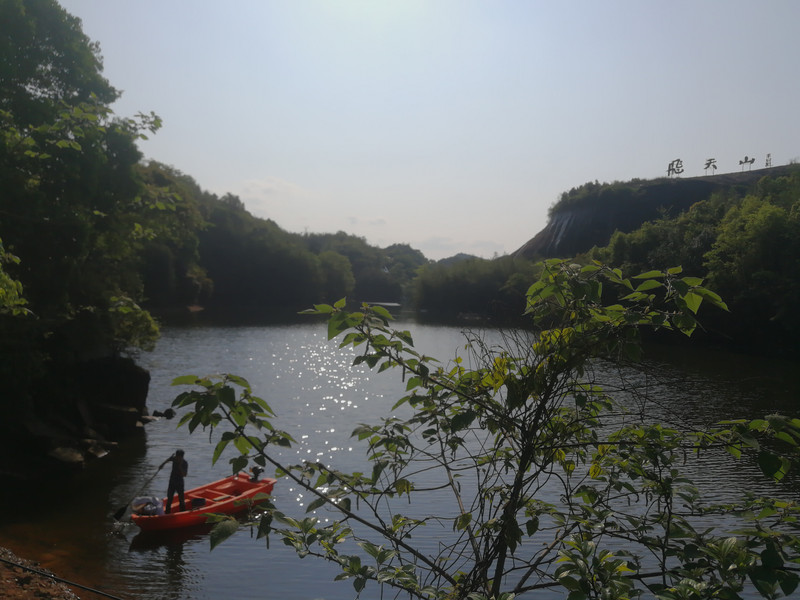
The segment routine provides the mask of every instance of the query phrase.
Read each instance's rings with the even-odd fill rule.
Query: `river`
[[[50,498],[43,499],[32,490],[31,500],[0,515],[0,540],[18,554],[37,561],[67,578],[125,599],[149,600],[218,599],[344,600],[356,597],[351,582],[332,582],[338,570],[313,558],[299,559],[292,550],[274,540],[269,548],[246,527],[211,552],[207,535],[155,540],[142,539],[134,525],[120,526],[113,518],[114,511],[141,493],[161,495],[166,491],[168,472],[157,468],[176,448],[184,448],[189,464],[188,488],[229,475],[228,455],[212,466],[208,431],[191,434],[174,420],[163,419],[147,425],[142,437],[124,442],[116,453],[93,463]],[[354,349],[338,349],[338,343],[328,341],[323,323],[296,325],[224,327],[166,327],[154,352],[141,354],[138,362],[152,373],[148,406],[151,411],[167,409],[181,389],[170,385],[174,377],[191,374],[234,373],[249,379],[255,393],[269,402],[278,416],[275,425],[290,432],[299,443],[283,456],[292,463],[308,457],[348,470],[364,464],[363,449],[349,437],[355,423],[373,423],[387,415],[406,387],[396,372],[377,374],[351,367]],[[757,416],[774,412],[797,413],[796,364],[717,352],[656,347],[650,353],[649,364],[667,379],[662,405],[694,423],[708,423],[722,417]],[[753,465],[744,461],[733,471],[703,473],[706,486],[721,498],[744,487],[765,493],[788,494],[794,491],[762,482]],[[447,361],[465,344],[461,328],[403,322],[412,332],[418,349]],[[280,509],[302,515],[308,498],[284,480],[279,480],[273,495]],[[362,598],[378,597],[378,588],[367,588]],[[101,597],[81,591],[82,598]]]

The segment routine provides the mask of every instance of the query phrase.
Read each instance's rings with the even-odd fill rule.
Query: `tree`
[[[17,294],[24,289],[25,310],[0,311],[0,373],[5,385],[0,410],[13,410],[21,418],[0,423],[2,444],[19,450],[28,429],[19,425],[41,419],[64,425],[80,421],[74,400],[88,398],[77,375],[80,363],[104,357],[114,358],[153,345],[159,330],[151,315],[141,307],[142,285],[139,261],[144,242],[153,231],[154,214],[162,209],[150,201],[138,172],[138,140],[158,129],[161,121],[153,114],[117,119],[108,106],[118,95],[101,74],[102,66],[99,50],[82,32],[79,20],[67,14],[54,0],[5,0],[0,3],[0,231],[5,256],[15,256],[2,267]]]
[[[97,103],[84,103],[70,107],[64,106],[52,121],[33,127],[20,125],[12,113],[0,111],[5,133],[0,140],[0,178],[5,183],[0,202],[0,232],[6,245],[19,259],[8,271],[24,285],[31,310],[39,317],[38,324],[44,329],[36,335],[64,335],[71,355],[119,352],[130,345],[116,325],[131,316],[150,331],[137,339],[148,344],[156,338],[157,328],[138,307],[141,296],[141,282],[138,275],[138,253],[147,230],[148,208],[141,201],[143,187],[135,172],[140,155],[135,145],[143,130],[155,130],[158,126],[157,118],[113,120],[109,109]],[[123,312],[118,311],[118,298],[127,306]]]
[[[798,256],[800,252],[798,223],[800,183],[800,170],[788,169],[784,175],[764,177],[746,187],[733,186],[715,192],[674,217],[663,215],[659,219],[645,223],[629,233],[615,232],[605,248],[594,248],[589,256],[631,271],[643,271],[667,264],[681,264],[688,272],[706,272],[709,285],[727,299],[732,313],[711,315],[705,321],[708,330],[728,345],[762,353],[797,353],[800,319],[794,309],[800,299]]]
[[[328,251],[336,252],[349,260],[355,282],[350,299],[359,302],[363,301],[382,302],[401,302],[403,298],[403,286],[408,282],[402,278],[407,274],[401,269],[395,272],[390,271],[394,256],[398,255],[398,248],[393,248],[390,253],[369,245],[365,239],[339,231],[334,234],[309,234],[304,236],[304,242],[313,253],[318,254]]]
[[[192,430],[209,427],[220,436],[212,454],[215,462],[230,444],[237,449],[230,461],[235,472],[252,462],[274,466],[277,474],[304,488],[311,497],[307,516],[283,514],[267,501],[258,536],[277,536],[303,556],[314,556],[334,562],[360,593],[369,582],[393,588],[412,598],[505,600],[546,588],[562,590],[570,600],[654,596],[663,599],[736,598],[748,582],[765,598],[792,594],[800,580],[791,565],[800,560],[800,539],[792,528],[799,511],[794,503],[743,497],[736,506],[716,506],[704,500],[680,469],[690,453],[726,451],[735,457],[752,451],[766,475],[780,481],[796,456],[800,421],[774,415],[762,420],[722,422],[716,427],[681,429],[676,424],[648,422],[646,398],[638,398],[640,411],[629,411],[595,379],[597,360],[618,364],[640,357],[639,329],[670,329],[689,335],[697,328],[696,314],[702,303],[726,309],[720,297],[677,268],[625,278],[621,271],[596,263],[584,267],[553,259],[542,266],[540,279],[528,289],[526,311],[536,331],[509,335],[503,347],[490,347],[477,336],[470,337],[470,358],[444,365],[415,351],[410,332],[392,329],[390,314],[384,308],[365,306],[358,312],[346,312],[343,302],[315,307],[312,313],[328,315],[329,337],[343,336],[341,346],[362,346],[356,360],[380,371],[401,368],[409,393],[394,404],[397,415],[357,427],[352,435],[364,442],[371,468],[350,474],[319,463],[286,464],[276,459],[271,447],[292,445],[292,436],[274,427],[270,404],[255,395],[246,380],[229,374],[213,378],[179,377],[174,383],[200,387],[180,394],[172,405],[187,410],[180,421]],[[452,502],[445,506],[424,501],[430,492],[414,480],[421,471],[437,473]],[[432,553],[414,545],[418,528],[441,526],[438,550]],[[701,527],[696,518],[704,514],[743,516],[730,530]],[[548,486],[557,490],[562,502],[544,502],[539,493]],[[233,529],[227,522],[211,536],[214,545]],[[771,438],[773,451],[767,451],[758,438]],[[609,295],[619,298],[608,305],[602,300]]]
[[[0,109],[16,115],[17,122],[25,126],[37,126],[52,120],[64,104],[73,106],[93,99],[105,106],[113,102],[119,94],[102,75],[102,60],[98,43],[91,42],[81,29],[81,20],[69,14],[54,0],[2,0],[0,7]]]
[[[213,294],[208,300],[208,306],[216,310],[245,309],[255,315],[270,316],[278,309],[298,310],[320,296],[323,283],[319,260],[305,245],[300,236],[284,231],[274,221],[256,218],[230,199],[221,201],[214,197],[203,201],[203,215],[209,226],[199,233],[200,264],[213,282]]]
[[[147,229],[143,231],[142,272],[144,291],[148,306],[184,306],[203,302],[210,296],[213,286],[205,271],[199,264],[199,234],[207,225],[200,212],[202,203],[210,200],[193,179],[173,168],[155,161],[150,161],[145,165],[139,165],[138,172],[146,186],[142,204],[155,208],[147,212],[157,214],[159,218],[146,221]]]
[[[517,320],[525,306],[525,292],[535,271],[534,263],[526,259],[508,256],[490,260],[474,257],[454,262],[441,261],[421,267],[415,280],[414,303],[416,308],[441,316],[467,315],[493,319],[498,322],[508,323]]]
[[[347,297],[353,292],[355,285],[355,278],[352,272],[350,261],[344,256],[334,251],[327,250],[319,253],[319,257],[323,281],[322,287],[323,297],[326,301],[330,302],[342,297]]]
[[[742,202],[727,212],[718,227],[718,234],[712,248],[705,256],[709,277],[717,289],[724,292],[735,308],[738,321],[734,326],[737,333],[749,329],[748,336],[763,340],[782,341],[797,348],[796,337],[800,324],[795,308],[800,297],[800,241],[800,202],[787,208],[772,203],[768,197],[747,196]]]
[[[0,120],[3,132],[0,138],[0,181],[4,181],[0,204],[0,232],[7,247],[20,259],[8,271],[24,285],[31,312],[35,312],[40,330],[29,335],[64,339],[70,347],[65,356],[118,352],[133,345],[126,335],[133,334],[138,343],[150,344],[158,333],[153,321],[137,306],[142,297],[137,265],[141,239],[147,235],[147,203],[142,201],[143,187],[135,171],[141,157],[136,144],[146,131],[155,132],[161,123],[153,113],[130,119],[115,119],[108,105],[119,95],[103,76],[99,46],[82,33],[80,20],[68,14],[53,0],[8,0],[0,3]],[[146,329],[137,331],[134,322]]]

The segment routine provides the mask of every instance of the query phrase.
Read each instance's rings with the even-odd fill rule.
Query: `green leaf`
[[[701,296],[708,301],[713,305],[718,307],[726,311],[729,310],[726,304],[719,295],[714,292],[703,287],[697,287],[691,291]]]
[[[240,454],[245,455],[252,449],[252,444],[247,437],[241,436],[237,436],[234,440],[234,445],[240,453]]]
[[[210,549],[212,550],[230,537],[238,531],[239,523],[235,518],[227,517],[215,525],[210,532]]]
[[[472,513],[463,513],[455,520],[454,525],[454,530],[460,531],[466,529],[472,521]]]
[[[381,548],[369,542],[359,542],[358,545],[362,547],[370,556],[377,559],[381,551]]]
[[[539,527],[539,520],[538,516],[534,516],[526,522],[526,532],[528,536],[532,536],[538,531]]]
[[[661,282],[651,279],[644,282],[635,288],[635,291],[642,292],[664,286]]]
[[[454,432],[462,430],[470,426],[476,417],[476,413],[470,410],[456,414],[451,421],[451,430]]]
[[[689,286],[694,287],[702,285],[703,281],[703,279],[695,277],[685,277],[681,279],[681,280]]]
[[[399,496],[404,493],[409,494],[412,488],[411,483],[407,480],[402,478],[395,481],[395,488]]]
[[[226,379],[230,382],[240,386],[248,390],[248,391],[252,389],[248,381],[244,378],[240,376],[232,374],[227,374]]]
[[[222,404],[229,407],[233,407],[236,402],[236,393],[234,389],[226,385],[222,387],[217,389],[216,393],[217,401]]]
[[[758,456],[758,464],[763,474],[779,482],[787,473],[789,468],[789,464],[787,460],[772,453],[765,451],[761,451]]]
[[[570,576],[564,576],[559,578],[559,583],[567,589],[574,593],[578,593],[582,587],[579,581],[574,578]],[[581,597],[586,598],[582,594]],[[570,598],[573,596],[570,594]]]
[[[323,506],[327,503],[327,498],[318,498],[309,504],[306,510],[307,513],[315,510]]]
[[[231,459],[230,462],[232,466],[233,473],[242,471],[246,469],[248,463],[248,459],[243,456],[238,456]]]
[[[246,424],[248,419],[249,413],[245,407],[238,403],[230,412],[230,416],[233,421],[237,426],[242,427]]]
[[[797,442],[794,438],[784,431],[782,431],[775,434],[775,438],[797,447]]]
[[[768,542],[765,550],[761,552],[762,563],[764,567],[772,569],[778,569],[783,567],[784,562],[774,543]]]
[[[693,332],[697,325],[697,321],[689,315],[679,314],[672,317],[672,323],[677,329],[689,337]]]
[[[702,296],[692,292],[688,292],[683,298],[686,303],[688,309],[692,312],[696,314],[703,300]]]
[[[216,464],[221,454],[231,439],[222,438],[218,443],[215,448],[212,458],[212,464]]]
[[[392,320],[393,318],[389,311],[384,307],[379,305],[375,305],[370,307],[374,313],[387,320]]]
[[[786,597],[790,597],[797,588],[800,583],[800,577],[794,573],[790,573],[781,579],[780,584],[781,589],[783,593]]]
[[[662,277],[665,275],[660,271],[656,270],[653,270],[634,276],[633,279],[649,279]]]

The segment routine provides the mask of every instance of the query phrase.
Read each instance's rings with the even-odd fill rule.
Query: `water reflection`
[[[198,542],[208,535],[210,528],[205,526],[187,531],[181,530],[166,532],[139,532],[131,541],[128,551],[138,553],[140,564],[145,565],[140,572],[142,576],[151,580],[155,588],[168,591],[175,598],[191,597],[186,588],[186,582],[196,583],[200,581],[190,564],[191,559],[184,558],[184,547],[194,542]]]
[[[180,528],[179,529],[160,531],[139,531],[133,538],[130,543],[129,552],[151,552],[159,550],[163,548],[172,549],[178,548],[182,551],[183,545],[190,542],[206,539],[213,525],[200,525],[200,526]]]

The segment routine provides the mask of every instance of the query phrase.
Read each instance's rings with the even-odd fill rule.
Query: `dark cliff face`
[[[563,202],[557,205],[547,226],[513,254],[528,259],[571,257],[589,250],[595,246],[606,246],[615,231],[630,232],[641,226],[644,222],[657,219],[665,215],[674,216],[719,190],[732,188],[744,191],[764,176],[778,176],[798,167],[794,165],[714,176],[680,179],[662,179],[599,186],[596,190],[573,202]]]

